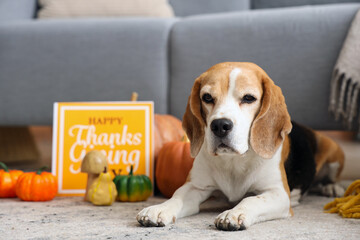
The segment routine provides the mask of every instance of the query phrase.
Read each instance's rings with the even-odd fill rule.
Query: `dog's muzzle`
[[[220,138],[223,138],[227,136],[231,131],[233,127],[233,123],[232,121],[228,119],[223,118],[221,119],[216,119],[212,121],[210,126],[211,130],[214,134],[216,136]]]
[[[212,148],[213,153],[217,154],[221,154],[226,153],[226,154],[233,153],[238,153],[238,151],[234,149],[231,143],[230,134],[234,126],[232,121],[228,119],[224,118],[220,118],[222,119],[216,119],[211,122],[210,127],[211,130],[215,137],[213,140],[213,150]]]

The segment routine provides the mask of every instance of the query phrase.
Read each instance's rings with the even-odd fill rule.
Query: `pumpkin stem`
[[[48,169],[48,167],[47,166],[44,166],[39,169],[37,169],[39,170],[35,173],[39,175],[46,169]]]
[[[107,172],[107,168],[105,166],[104,169],[103,173],[106,173]]]
[[[183,142],[186,143],[190,142],[190,140],[188,138],[186,133],[184,133],[184,135],[182,139]]]
[[[137,101],[138,95],[138,93],[137,92],[133,92],[131,97],[131,101]]]
[[[7,166],[5,166],[7,165],[2,162],[0,162],[0,167],[4,169],[6,171],[4,172],[9,172],[9,170]]]
[[[131,165],[130,171],[129,175],[133,175],[133,165]]]
[[[112,171],[115,177],[116,175],[117,177],[118,173],[117,175],[115,169],[112,169]]]

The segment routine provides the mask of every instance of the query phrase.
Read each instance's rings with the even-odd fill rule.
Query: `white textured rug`
[[[145,202],[137,203],[115,203],[109,207],[97,207],[82,201],[82,198],[57,198],[49,202],[22,202],[17,199],[0,199],[0,239],[126,239],[203,239],[285,239],[289,240],[298,239],[333,239],[360,240],[360,220],[350,219],[344,219],[335,214],[325,214],[322,210],[322,206],[333,199],[322,197],[306,196],[299,207],[294,208],[294,218],[270,221],[254,225],[248,230],[236,232],[225,232],[217,230],[214,226],[213,221],[218,214],[227,209],[225,203],[217,201],[209,201],[203,204],[201,213],[190,217],[177,220],[176,224],[167,226],[163,228],[145,228],[140,226],[135,219],[136,214],[144,207],[164,201],[164,199],[158,198],[152,198]]]

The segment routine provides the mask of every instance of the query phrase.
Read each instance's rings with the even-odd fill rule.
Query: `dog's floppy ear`
[[[185,113],[183,117],[182,125],[190,141],[191,147],[191,156],[196,157],[204,141],[204,129],[205,123],[201,111],[201,102],[200,93],[201,81],[205,74],[202,74],[196,79],[189,97]]]
[[[263,158],[271,158],[275,153],[279,146],[282,142],[286,135],[290,133],[292,126],[290,118],[281,89],[273,83],[274,82],[264,73],[262,78],[263,94],[261,108],[252,125],[250,139],[250,143],[254,151]]]

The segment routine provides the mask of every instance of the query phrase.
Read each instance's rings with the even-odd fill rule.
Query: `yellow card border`
[[[62,189],[63,159],[64,137],[64,123],[65,121],[64,116],[66,110],[136,110],[134,111],[144,110],[146,119],[145,133],[147,137],[145,140],[145,164],[146,172],[145,174],[151,178],[154,185],[154,158],[151,162],[151,157],[154,157],[154,128],[149,126],[154,123],[154,103],[151,101],[137,101],[135,102],[117,101],[111,102],[55,102],[53,109],[53,123],[52,170],[52,174],[58,177],[58,195],[67,196],[80,196],[86,193],[84,189]],[[120,106],[116,104],[125,105],[129,106]],[[153,119],[150,119],[151,115]]]

